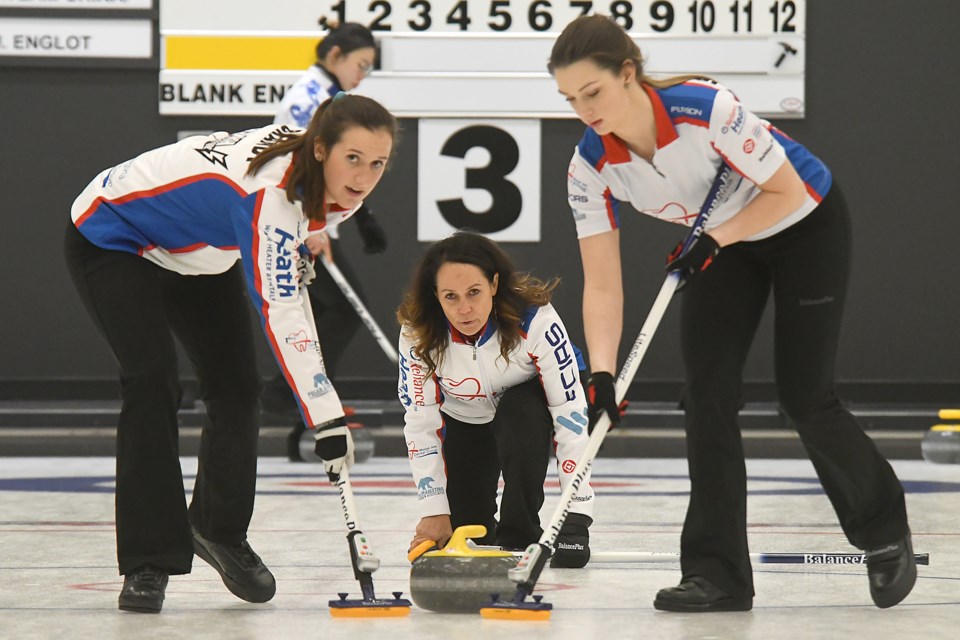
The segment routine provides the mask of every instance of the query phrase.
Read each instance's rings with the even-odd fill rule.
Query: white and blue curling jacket
[[[731,218],[759,193],[758,185],[766,181],[788,160],[806,185],[807,197],[798,209],[774,225],[746,239],[751,241],[769,237],[796,223],[811,212],[828,192],[832,183],[831,171],[804,147],[744,108],[730,91],[715,82],[696,80],[661,89],[642,84],[652,103],[657,133],[656,148],[652,163],[635,154],[615,134],[599,135],[589,127],[577,146],[568,169],[568,197],[580,239],[620,228],[619,202],[629,202],[639,213],[691,227],[723,161],[744,177],[727,201],[719,205],[705,225],[706,232]]]
[[[285,93],[274,119],[274,124],[285,124],[306,129],[314,113],[320,104],[342,90],[337,80],[319,65],[315,64],[308,69]]]
[[[291,388],[295,390],[306,424],[315,425],[343,416],[341,402],[326,375],[317,338],[301,303],[297,255],[309,227],[300,202],[288,202],[285,190],[293,159],[292,153],[272,159],[253,176],[246,175],[249,163],[256,155],[281,138],[302,133],[299,129],[273,125],[233,134],[218,132],[205,136],[194,136],[148,152],[100,173],[75,200],[71,213],[75,226],[92,243],[104,249],[130,252],[169,270],[186,275],[209,275],[227,272],[240,258],[250,295],[271,348]],[[337,225],[356,210],[328,212],[326,225]]]
[[[493,420],[501,395],[507,390],[536,377],[540,380],[554,425],[554,445],[561,487],[565,488],[571,481],[576,464],[587,447],[588,439],[586,410],[587,402],[580,380],[581,355],[569,339],[564,324],[552,305],[531,306],[522,322],[521,340],[505,362],[500,353],[500,342],[495,320],[492,316],[473,344],[451,325],[448,345],[437,370],[426,376],[425,363],[416,356],[405,326],[400,331],[398,396],[405,409],[404,433],[414,481],[418,490],[420,517],[450,513],[446,490],[446,465],[442,446],[445,433],[444,414],[468,424],[486,424]],[[588,474],[574,496],[570,511],[592,516],[594,498]]]

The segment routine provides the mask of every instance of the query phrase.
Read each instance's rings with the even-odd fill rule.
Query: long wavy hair
[[[414,352],[427,366],[428,374],[437,370],[442,364],[443,356],[449,342],[448,322],[437,294],[437,274],[442,265],[449,263],[469,264],[478,267],[491,285],[495,275],[499,274],[492,314],[497,324],[501,356],[509,363],[509,353],[519,344],[521,336],[521,322],[528,307],[532,305],[542,306],[549,303],[553,292],[559,283],[559,277],[545,282],[527,273],[518,272],[509,256],[494,242],[483,236],[470,232],[461,231],[429,247],[416,269],[396,315],[408,337],[414,342]]]
[[[607,16],[597,14],[576,18],[565,27],[554,44],[547,66],[548,70],[552,76],[557,68],[563,68],[583,60],[589,60],[601,68],[618,75],[626,62],[634,66],[638,81],[660,89],[680,84],[689,80],[713,80],[707,76],[694,74],[675,76],[663,79],[654,79],[644,74],[644,60],[638,45],[622,28]]]
[[[277,157],[292,153],[294,165],[288,179],[285,191],[289,202],[301,201],[304,214],[311,220],[324,220],[326,214],[324,173],[322,161],[316,159],[314,152],[315,141],[319,139],[328,151],[337,144],[346,130],[355,126],[362,127],[372,132],[387,131],[395,143],[398,133],[398,121],[390,112],[376,101],[364,96],[340,93],[320,104],[304,132],[294,129],[287,129],[278,140],[259,153],[250,163],[247,172],[248,176],[256,174],[264,164]]]

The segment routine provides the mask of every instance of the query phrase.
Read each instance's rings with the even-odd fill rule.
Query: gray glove
[[[315,426],[315,454],[323,460],[324,468],[331,483],[339,482],[339,474],[344,465],[348,468],[354,464],[354,445],[352,437],[343,417]]]
[[[303,255],[299,255],[297,262],[297,269],[301,286],[306,286],[313,282],[316,277],[316,273],[315,269],[313,256],[306,257]]]

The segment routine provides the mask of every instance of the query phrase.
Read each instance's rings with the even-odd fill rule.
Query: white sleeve
[[[307,129],[313,114],[319,105],[322,98],[326,97],[320,86],[310,75],[306,74],[287,90],[279,106],[274,119],[274,124],[283,124]]]
[[[769,124],[751,112],[745,109],[729,90],[721,89],[717,93],[713,107],[709,128],[713,147],[733,169],[756,184],[760,184],[768,180],[786,160],[786,152],[769,130]]]
[[[530,325],[528,333],[527,348],[537,367],[546,398],[549,411],[553,419],[555,450],[561,487],[565,489],[572,480],[574,468],[586,449],[589,438],[587,431],[587,402],[580,379],[577,353],[559,316],[551,304],[540,308]],[[570,511],[592,516],[594,499],[589,472],[574,495]]]
[[[404,434],[414,482],[418,495],[418,510],[421,517],[450,513],[446,490],[446,476],[441,434],[443,423],[441,412],[441,393],[434,374],[426,376],[424,363],[414,354],[412,341],[407,338],[404,327],[401,331],[399,342],[399,367],[398,396],[405,410]]]
[[[300,209],[288,202],[284,192],[277,188],[265,188],[254,219],[255,233],[252,244],[245,257],[248,285],[268,343],[287,382],[295,394],[306,425],[312,427],[345,415],[338,395],[327,376],[312,318],[306,315],[313,312],[301,297],[297,264],[297,253],[302,241],[300,235],[301,217]]]
[[[613,195],[598,171],[581,154],[578,146],[569,164],[567,185],[569,202],[576,225],[578,239],[614,230],[619,228],[619,201]]]

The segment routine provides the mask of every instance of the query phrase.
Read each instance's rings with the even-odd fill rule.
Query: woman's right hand
[[[328,261],[333,262],[331,249],[328,235],[323,231],[309,235],[304,241],[308,249],[313,255],[318,257],[322,254]]]
[[[416,528],[415,534],[412,540],[408,552],[420,544],[426,541],[435,541],[439,549],[447,544],[453,532],[449,514],[439,514],[441,515],[428,516],[421,519]]]

